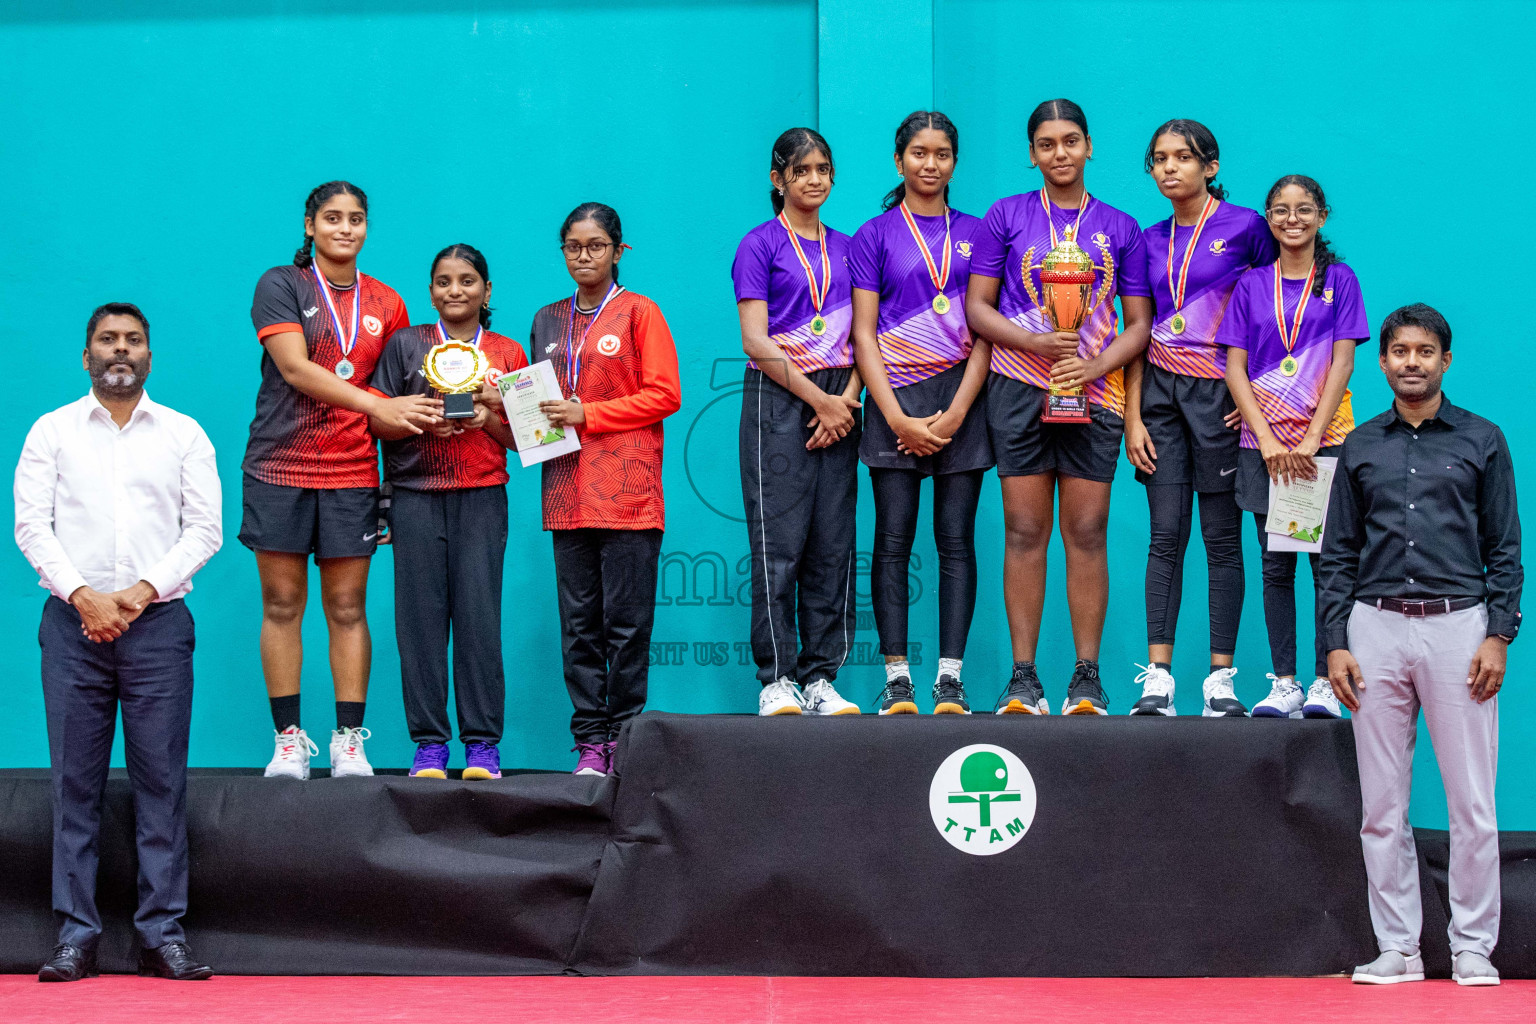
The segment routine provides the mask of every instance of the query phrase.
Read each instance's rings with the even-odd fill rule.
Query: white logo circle
[[[371,315],[365,315],[362,320],[364,326],[367,331],[374,336],[379,336],[382,331],[382,324],[380,320]]]
[[[598,342],[597,348],[600,353],[606,356],[614,356],[619,352],[621,345],[620,339],[616,335],[609,334],[601,337]]]
[[[983,856],[998,854],[1013,847],[1031,827],[1036,810],[1036,791],[1033,779],[1023,762],[1008,749],[988,744],[974,744],[960,748],[947,756],[934,774],[930,789],[930,811],[935,827],[949,844],[968,854]]]

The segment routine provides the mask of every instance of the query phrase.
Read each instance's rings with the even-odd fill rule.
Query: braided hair
[[[312,220],[330,199],[343,194],[355,196],[366,217],[368,209],[367,195],[360,188],[344,180],[334,180],[319,185],[310,192],[305,204],[305,216],[307,220]],[[306,231],[303,243],[296,252],[293,261],[294,266],[307,269],[313,261],[314,237]]]
[[[1274,201],[1283,188],[1292,184],[1302,188],[1316,204],[1321,216],[1329,211],[1322,187],[1313,179],[1305,175],[1292,174],[1281,177],[1268,192],[1264,203],[1266,215]],[[1313,296],[1321,296],[1325,287],[1327,266],[1343,262],[1342,257],[1332,249],[1330,244],[1320,232],[1314,237],[1314,250],[1313,263],[1316,271],[1312,292]]]
[[[792,168],[803,158],[818,150],[825,154],[829,165],[833,166],[832,173],[835,177],[832,151],[823,136],[813,128],[797,127],[784,131],[774,143],[771,156],[771,171],[777,171],[787,183],[792,177]],[[778,188],[769,190],[771,203],[776,216],[784,210],[785,199]]]
[[[434,277],[439,264],[446,259],[458,259],[469,263],[489,288],[491,282],[488,273],[488,264],[482,253],[476,248],[465,243],[457,243],[443,249],[434,257],[429,278]],[[478,315],[480,326],[488,331],[491,326],[492,310],[486,302],[479,308]]]
[[[1188,119],[1177,118],[1168,121],[1155,130],[1148,145],[1144,160],[1144,169],[1150,173],[1153,168],[1154,149],[1158,138],[1165,134],[1175,134],[1184,139],[1190,150],[1199,162],[1203,171],[1219,159],[1219,148],[1213,133],[1202,123]],[[1225,188],[1216,184],[1214,175],[1205,181],[1207,193],[1221,202],[1228,198]]]
[[[898,127],[895,136],[895,156],[902,157],[917,134],[926,129],[935,129],[945,134],[948,138],[953,156],[958,158],[958,130],[950,119],[942,112],[918,110],[908,115]],[[883,198],[882,209],[888,212],[905,200],[906,184],[904,178]],[[947,206],[949,198],[949,186],[946,182],[943,198]]]

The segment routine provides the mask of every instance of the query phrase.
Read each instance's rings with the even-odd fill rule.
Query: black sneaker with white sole
[[[903,676],[889,682],[878,697],[879,715],[906,714],[919,714],[918,708],[915,702],[915,692],[912,682],[908,677]]]
[[[1015,714],[1050,715],[1049,706],[1044,694],[1043,687],[1033,666],[1023,667],[1015,665],[1013,674],[1006,689],[998,699],[994,709],[996,714]]]
[[[933,688],[934,714],[971,714],[962,683],[956,678],[947,674],[939,677]]]
[[[1107,715],[1107,702],[1099,676],[1097,663],[1079,660],[1076,664],[1062,711],[1063,715]]]

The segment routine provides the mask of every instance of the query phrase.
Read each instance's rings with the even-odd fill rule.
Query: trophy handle
[[[1032,302],[1037,308],[1041,307],[1040,300],[1032,279],[1034,246],[1025,251],[1021,266],[1021,274],[1024,286]]]
[[[1103,244],[1099,244],[1104,261],[1102,266],[1095,268],[1101,271],[1103,276],[1092,306],[1087,313],[1091,314],[1098,306],[1102,305],[1109,291],[1113,284],[1115,263],[1113,255],[1109,248]]]

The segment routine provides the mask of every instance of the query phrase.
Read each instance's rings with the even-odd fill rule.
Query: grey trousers
[[[1349,642],[1364,677],[1360,710],[1353,717],[1363,806],[1362,845],[1370,887],[1369,908],[1379,948],[1413,955],[1419,948],[1422,923],[1418,865],[1408,812],[1418,710],[1422,707],[1441,773],[1449,812],[1450,947],[1453,955],[1469,950],[1488,956],[1497,942],[1500,914],[1500,861],[1495,805],[1498,729],[1497,696],[1480,705],[1471,698],[1467,680],[1469,663],[1486,635],[1487,615],[1485,605],[1431,617],[1410,617],[1357,602],[1349,620]]]

